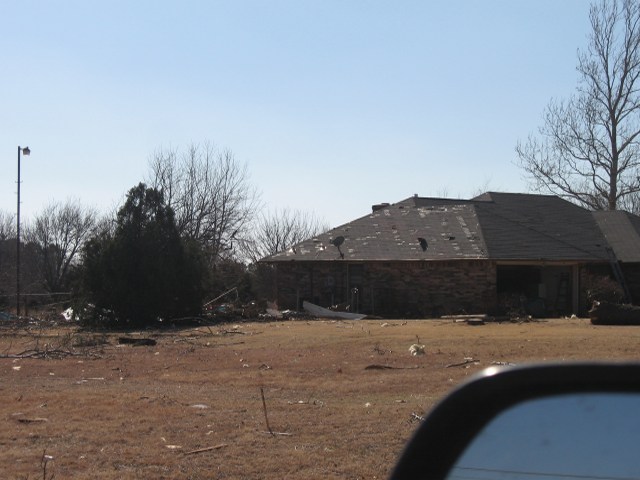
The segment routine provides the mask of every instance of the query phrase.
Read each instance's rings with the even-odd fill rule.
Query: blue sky
[[[412,195],[468,197],[481,190],[528,191],[527,184],[515,162],[515,143],[538,128],[544,108],[551,98],[566,98],[575,90],[577,49],[587,46],[589,2],[585,0],[384,1],[280,0],[144,1],[0,0],[0,50],[4,64],[0,82],[0,209],[15,213],[17,145],[30,146],[32,153],[22,161],[22,213],[28,219],[50,202],[74,198],[105,211],[120,204],[126,191],[146,177],[149,157],[158,149],[208,141],[233,151],[237,160],[245,164],[266,208],[290,208],[312,211],[333,227],[367,214],[374,203],[399,201]]]

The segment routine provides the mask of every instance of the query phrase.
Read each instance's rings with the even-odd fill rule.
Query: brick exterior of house
[[[496,287],[496,267],[494,262],[467,260],[434,262],[402,262],[398,261],[378,262],[291,262],[279,264],[277,269],[278,305],[282,308],[301,308],[303,299],[319,305],[333,305],[343,303],[351,305],[351,310],[387,317],[426,317],[454,313],[477,313],[495,308],[497,296]]]

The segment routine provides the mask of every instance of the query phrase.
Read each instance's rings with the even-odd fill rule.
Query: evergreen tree
[[[89,241],[84,250],[83,285],[86,300],[95,306],[94,316],[108,317],[108,323],[119,326],[144,326],[157,320],[196,315],[200,313],[203,292],[202,283],[204,272],[198,246],[181,240],[177,229],[173,210],[165,204],[162,193],[141,183],[128,192],[126,202],[117,215],[117,224],[113,233],[104,231]]]

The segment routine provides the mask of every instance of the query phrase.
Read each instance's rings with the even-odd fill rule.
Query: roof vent
[[[379,203],[381,204],[376,204],[372,205],[372,212],[375,212],[381,210],[390,206],[390,204],[388,203]]]

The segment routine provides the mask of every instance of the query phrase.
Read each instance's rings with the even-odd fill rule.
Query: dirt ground
[[[594,327],[585,319],[557,319],[544,321],[473,326],[448,320],[374,321],[286,321],[216,325],[178,330],[99,334],[81,331],[73,327],[33,328],[0,327],[0,417],[5,425],[0,431],[0,479],[126,479],[143,478],[172,479],[384,479],[423,415],[446,393],[474,373],[493,364],[588,359],[639,360],[640,327]],[[158,343],[147,347],[119,343],[119,337],[151,338]],[[414,344],[424,344],[426,355],[412,356],[408,349]]]

